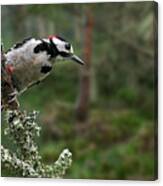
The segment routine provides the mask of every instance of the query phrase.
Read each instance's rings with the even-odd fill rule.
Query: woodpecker
[[[5,70],[10,77],[12,85],[14,91],[9,94],[7,103],[2,103],[2,107],[10,108],[9,104],[10,105],[16,101],[17,95],[20,95],[30,87],[40,82],[47,77],[50,73],[53,67],[54,63],[58,60],[69,60],[74,61],[82,65],[84,64],[83,60],[74,54],[73,46],[67,41],[61,37],[52,35],[47,38],[40,39],[32,38],[32,37],[25,39],[21,42],[16,44],[4,54],[5,60]],[[3,95],[6,97],[5,93],[2,93],[2,102],[3,100]],[[3,76],[2,79],[3,82]],[[3,91],[3,86],[2,89]]]

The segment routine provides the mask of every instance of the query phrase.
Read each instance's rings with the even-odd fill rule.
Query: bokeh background
[[[21,109],[25,109],[29,111],[36,110],[40,111],[39,121],[42,128],[41,136],[38,141],[41,154],[44,162],[49,163],[54,162],[60,153],[65,148],[69,148],[73,155],[73,162],[72,166],[68,171],[65,178],[108,179],[121,179],[152,180],[156,178],[157,172],[157,127],[156,118],[157,120],[157,99],[156,95],[157,81],[157,31],[157,18],[156,13],[157,11],[155,2],[143,2],[129,3],[65,4],[33,5],[20,5],[2,6],[2,41],[6,50],[19,41],[31,36],[40,38],[55,34],[59,35],[72,43],[76,53],[85,61],[86,65],[81,66],[70,61],[60,62],[56,63],[50,76],[39,85],[30,89],[19,98],[21,105]],[[2,134],[2,144],[13,149],[13,144]],[[2,175],[9,176],[8,172],[2,169]],[[2,132],[5,125],[2,124]]]

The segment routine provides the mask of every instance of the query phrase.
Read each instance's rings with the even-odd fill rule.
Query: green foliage
[[[73,152],[73,165],[66,175],[67,178],[104,179],[132,179],[151,180],[155,179],[155,157],[153,152],[154,150],[154,139],[150,136],[153,136],[154,129],[153,123],[140,115],[139,113],[134,110],[110,110],[108,115],[108,110],[104,110],[97,108],[99,109],[92,109],[90,116],[90,120],[87,124],[83,124],[84,126],[71,125],[72,121],[70,117],[66,124],[65,121],[60,115],[60,111],[55,117],[56,121],[54,135],[45,142],[46,137],[49,132],[45,128],[45,136],[43,139],[45,145],[41,152],[44,161],[48,162],[52,162],[52,156],[57,155],[60,149],[64,148],[67,143]],[[56,136],[57,147],[52,150],[53,141]],[[65,107],[64,112],[68,113],[70,112],[69,108]],[[77,128],[82,127],[82,132]],[[66,130],[67,127],[70,130]]]
[[[125,88],[120,89],[117,93],[117,97],[120,99],[122,99],[124,103],[126,103],[130,105],[135,102],[137,98],[137,94],[136,94],[135,90],[134,90],[127,88],[123,87]]]

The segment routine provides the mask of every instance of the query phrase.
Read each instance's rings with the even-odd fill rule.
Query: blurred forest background
[[[48,35],[57,34],[64,38],[73,44],[76,54],[82,58],[87,65],[81,66],[70,61],[60,62],[56,64],[50,76],[42,83],[26,92],[19,98],[21,105],[21,109],[25,109],[29,111],[36,110],[40,110],[40,115],[39,119],[42,127],[41,137],[38,142],[44,162],[49,163],[54,162],[58,155],[65,147],[70,149],[73,155],[73,164],[64,178],[109,179],[131,179],[152,180],[156,178],[157,170],[157,149],[156,145],[157,133],[156,129],[157,109],[157,98],[155,93],[157,85],[157,60],[156,55],[157,27],[156,4],[153,2],[143,2],[129,3],[65,4],[33,5],[20,5],[2,6],[2,41],[6,50],[17,42],[22,40],[27,37],[48,37]],[[13,149],[13,144],[2,135],[2,144]],[[2,175],[10,176],[5,170],[2,170]],[[6,126],[2,122],[2,127]]]

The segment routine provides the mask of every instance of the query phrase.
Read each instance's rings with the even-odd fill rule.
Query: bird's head
[[[49,36],[48,38],[50,42],[53,49],[57,51],[57,58],[60,59],[69,59],[78,63],[82,65],[84,64],[83,60],[82,60],[77,56],[74,54],[74,51],[72,45],[64,39],[58,36],[51,35],[53,36]]]

